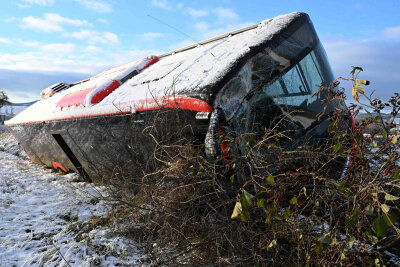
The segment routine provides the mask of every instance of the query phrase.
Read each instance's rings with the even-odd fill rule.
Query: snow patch
[[[25,159],[0,151],[0,266],[92,266],[96,265],[105,266],[130,266],[140,264],[145,255],[132,240],[116,235],[114,229],[109,226],[100,226],[93,229],[87,228],[92,224],[93,218],[102,218],[109,212],[109,207],[103,199],[107,194],[105,189],[88,183],[76,182],[79,178],[77,174],[58,175],[37,165],[31,163]],[[7,141],[2,140],[8,148]],[[1,127],[2,132],[5,127]]]

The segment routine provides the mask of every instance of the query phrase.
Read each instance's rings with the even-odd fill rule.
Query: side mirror
[[[205,151],[206,155],[209,160],[215,160],[217,156],[221,154],[221,151],[219,143],[218,145],[219,131],[219,126],[221,119],[222,115],[222,111],[221,110],[217,108],[212,112],[208,129],[205,139]]]

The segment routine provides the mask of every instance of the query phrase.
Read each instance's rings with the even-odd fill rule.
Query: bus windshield
[[[321,85],[328,84],[333,80],[333,76],[323,50],[319,43],[310,53],[283,75],[262,87],[262,93],[272,97],[276,105],[283,105],[286,107],[300,107],[300,108],[315,112],[320,112],[322,107],[319,99],[313,96]]]
[[[284,113],[299,126],[304,129],[308,128],[316,119],[316,115],[323,110],[322,98],[314,95],[321,85],[330,83],[334,78],[321,45],[317,44],[306,56],[297,63],[293,65],[285,72],[251,92],[244,98],[229,121],[234,130],[239,133],[244,133],[259,132],[262,127],[269,127],[276,118]],[[257,72],[257,69],[253,68],[253,72]],[[263,65],[262,64],[252,64],[256,65]]]
[[[282,33],[265,48],[250,59],[240,70],[219,92],[216,97],[216,106],[222,110],[228,123],[232,129],[239,134],[244,133],[259,132],[261,127],[271,125],[272,121],[282,113],[290,115],[290,120],[303,129],[308,128],[316,119],[316,115],[324,109],[321,101],[326,95],[324,91],[318,97],[314,95],[322,85],[329,85],[334,79],[330,66],[323,48],[316,35],[311,23],[304,23]]]

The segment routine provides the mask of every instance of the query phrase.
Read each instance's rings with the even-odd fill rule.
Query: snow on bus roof
[[[297,12],[281,15],[272,19],[266,20],[254,26],[202,42],[194,46],[189,47],[161,55],[159,61],[126,81],[118,89],[114,90],[97,104],[91,105],[73,105],[62,108],[57,105],[63,98],[74,93],[85,90],[91,87],[109,83],[114,69],[118,71],[112,79],[117,79],[121,66],[108,70],[79,83],[75,84],[69,88],[56,94],[49,98],[43,99],[35,103],[17,116],[6,122],[6,125],[88,117],[133,112],[141,100],[179,94],[188,91],[204,88],[215,83],[224,77],[235,62],[249,52],[250,48],[269,40],[293,21],[307,14]],[[139,60],[122,65],[126,67],[138,64]]]

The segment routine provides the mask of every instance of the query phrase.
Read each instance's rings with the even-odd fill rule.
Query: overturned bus
[[[296,12],[266,20],[258,24],[213,38],[190,46],[157,56],[151,56],[110,69],[88,79],[69,85],[62,83],[47,88],[42,93],[42,99],[5,123],[32,161],[64,171],[75,171],[88,178],[103,177],[112,173],[116,166],[125,166],[134,159],[145,161],[151,152],[147,146],[153,141],[142,136],[151,114],[161,109],[176,111],[192,125],[192,132],[200,142],[206,142],[206,154],[211,157],[216,153],[218,143],[215,139],[217,128],[223,117],[224,124],[238,133],[256,131],[275,116],[278,111],[285,112],[296,110],[301,112],[291,113],[291,118],[301,130],[303,135],[325,136],[329,120],[316,122],[318,113],[322,111],[323,92],[319,97],[313,97],[321,84],[328,84],[333,81],[333,75],[323,48],[308,15]]]

